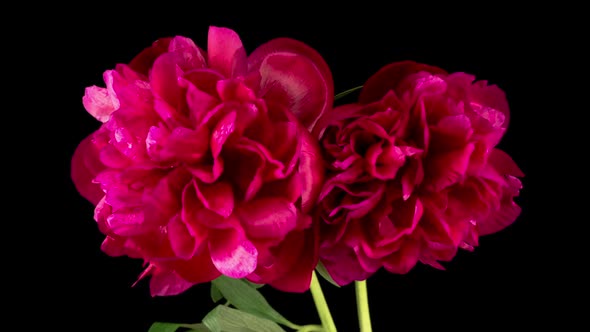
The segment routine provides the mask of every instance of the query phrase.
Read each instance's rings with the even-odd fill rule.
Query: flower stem
[[[372,330],[369,307],[368,302],[368,295],[366,283],[366,279],[362,281],[355,281],[355,287],[357,306],[358,318],[359,322],[360,332],[371,332]]]
[[[307,325],[303,326],[299,329],[298,328],[297,332],[321,332],[325,331],[321,325]]]
[[[310,288],[313,299],[320,319],[325,332],[337,332],[337,330],[329,309],[323,293],[318,279],[314,270],[312,273],[312,278]]]

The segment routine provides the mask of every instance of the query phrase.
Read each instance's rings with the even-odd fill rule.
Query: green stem
[[[313,299],[320,319],[325,332],[337,332],[337,330],[329,309],[323,293],[318,279],[314,270],[312,273],[312,278],[310,288]]]
[[[368,300],[368,295],[366,283],[366,280],[361,281],[355,281],[355,289],[357,305],[358,318],[359,322],[360,332],[371,332],[372,330]]]
[[[347,90],[337,94],[334,98],[335,101],[341,98],[358,90],[362,88],[363,86],[361,85]]]
[[[323,332],[324,330],[322,326],[320,325],[306,325],[301,327],[296,331],[298,332]]]

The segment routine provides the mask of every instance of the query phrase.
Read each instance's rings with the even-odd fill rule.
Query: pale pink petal
[[[93,182],[94,178],[106,167],[99,161],[99,151],[93,143],[93,135],[89,135],[79,144],[74,153],[71,163],[71,178],[76,188],[80,194],[94,205],[95,205],[103,198],[105,194],[101,189],[99,184]]]
[[[245,277],[254,271],[257,265],[257,259],[258,253],[256,248],[246,237],[240,229],[229,229],[225,230],[212,230],[209,239],[209,246],[212,261],[218,271],[227,276],[234,278],[241,278]]]
[[[112,99],[107,89],[94,86],[86,88],[84,97],[83,97],[82,101],[85,108],[88,112],[90,114],[98,120],[104,123],[108,121],[112,112],[114,112],[119,106],[118,104],[114,104]]]
[[[295,228],[297,221],[297,210],[293,204],[281,198],[259,198],[238,206],[237,213],[244,228],[249,237],[260,238],[283,238],[289,232]]]
[[[247,57],[242,43],[237,33],[230,29],[213,26],[209,28],[207,54],[209,67],[218,71],[227,78],[245,74],[247,67]]]

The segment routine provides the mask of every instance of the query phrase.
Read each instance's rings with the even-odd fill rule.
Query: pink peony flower
[[[211,281],[221,275],[269,284],[283,291],[301,292],[308,289],[312,272],[318,261],[318,228],[312,224],[309,212],[314,205],[323,181],[324,171],[317,142],[309,133],[320,115],[331,107],[333,100],[333,84],[330,71],[321,56],[303,43],[287,38],[276,39],[262,45],[248,57],[236,32],[225,28],[210,27],[206,53],[191,40],[180,36],[158,40],[126,65],[120,64],[104,73],[105,88],[94,86],[87,88],[83,101],[86,110],[103,124],[97,131],[81,142],[72,159],[71,175],[78,191],[96,206],[95,215],[100,231],[106,235],[101,249],[109,255],[142,259],[149,265],[141,277],[151,275],[150,285],[153,296],[178,294],[195,284]]]
[[[505,132],[509,121],[509,109],[504,93],[497,87],[482,81],[474,82],[474,77],[464,73],[449,74],[438,68],[409,61],[387,65],[371,77],[364,86],[357,103],[340,106],[320,119],[314,131],[320,142],[329,170],[319,198],[319,213],[322,220],[321,231],[320,259],[334,280],[340,284],[366,279],[382,267],[393,273],[407,273],[418,261],[442,269],[439,262],[452,260],[459,248],[471,250],[478,245],[478,237],[499,231],[511,224],[521,211],[512,199],[519,194],[523,174],[508,155],[495,147]]]

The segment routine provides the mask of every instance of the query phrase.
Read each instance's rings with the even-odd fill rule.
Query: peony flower
[[[314,130],[329,168],[328,174],[319,197],[319,214],[322,221],[321,230],[320,259],[333,279],[342,285],[358,280],[364,280],[382,267],[392,273],[407,273],[419,262],[443,269],[440,262],[452,260],[459,248],[471,250],[478,245],[478,238],[501,230],[511,224],[521,211],[512,199],[519,194],[523,173],[506,153],[496,148],[509,123],[509,108],[504,94],[499,88],[464,73],[447,73],[439,68],[408,61],[389,64],[368,79],[361,92],[358,102],[337,107],[322,117]]]
[[[104,73],[106,88],[94,86],[87,88],[83,100],[86,110],[103,124],[99,129],[81,142],[73,156],[71,174],[78,192],[95,205],[95,219],[101,232],[106,235],[101,249],[110,256],[126,256],[144,260],[148,266],[141,277],[151,275],[150,285],[153,296],[178,294],[195,284],[211,281],[221,275],[269,284],[282,291],[302,292],[309,288],[311,275],[318,261],[318,230],[309,215],[321,189],[324,171],[317,142],[309,133],[319,117],[331,107],[333,99],[333,85],[330,71],[321,56],[303,43],[287,38],[279,38],[262,45],[247,56],[241,41],[235,32],[226,28],[210,27],[206,53],[190,39],[180,36],[158,40],[127,64],[120,64]]]

